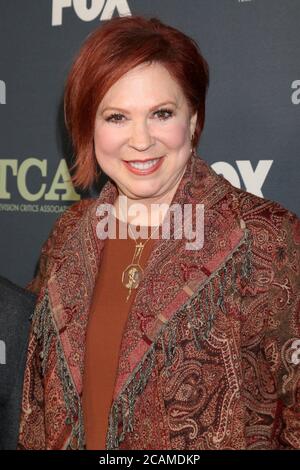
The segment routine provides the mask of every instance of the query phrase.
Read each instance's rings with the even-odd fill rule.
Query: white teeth
[[[159,159],[154,159],[146,162],[140,163],[142,162],[128,162],[131,167],[142,170],[148,169],[152,167],[156,164]]]

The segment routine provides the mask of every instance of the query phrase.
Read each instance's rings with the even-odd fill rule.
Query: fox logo
[[[115,11],[121,16],[131,16],[131,12],[128,5],[127,0],[53,0],[52,5],[52,26],[62,25],[63,19],[63,11],[68,8],[72,8],[77,16],[83,21],[89,22],[94,20],[98,17],[102,20],[108,20],[112,18]]]

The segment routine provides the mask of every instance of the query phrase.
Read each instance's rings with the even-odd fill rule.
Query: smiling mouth
[[[146,170],[155,166],[160,159],[162,157],[158,157],[160,158],[143,161],[136,160],[132,161],[128,161],[127,163],[134,168],[141,170]]]
[[[145,161],[137,160],[128,161],[124,161],[124,163],[130,171],[136,174],[145,175],[149,174],[156,171],[161,165],[163,161],[165,156],[164,156],[154,159],[150,159]]]

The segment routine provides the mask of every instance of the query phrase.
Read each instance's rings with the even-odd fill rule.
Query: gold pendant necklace
[[[152,233],[143,245],[142,241],[138,243],[131,230],[129,223],[128,227],[132,234],[136,244],[134,254],[131,262],[122,273],[122,283],[129,291],[126,301],[127,302],[131,294],[132,289],[137,289],[144,275],[144,272],[142,268],[139,263],[140,261],[141,255],[146,244],[151,238]],[[159,225],[154,233],[158,230],[160,226]]]

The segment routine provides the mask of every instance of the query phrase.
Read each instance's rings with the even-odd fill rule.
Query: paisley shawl
[[[204,246],[197,250],[185,250],[186,239],[156,239],[146,266],[144,278],[137,292],[123,333],[106,441],[106,449],[273,449],[300,449],[300,222],[296,215],[276,202],[260,198],[233,186],[222,176],[217,174],[202,158],[192,154],[171,204],[204,204]],[[113,204],[119,192],[113,182],[108,180],[97,199],[86,199],[74,204],[59,217],[42,249],[38,274],[27,287],[38,294],[38,302],[33,315],[25,373],[18,449],[86,449],[82,409],[82,384],[84,365],[85,339],[89,308],[105,242],[96,236],[96,227],[100,219],[96,212],[99,204]]]

